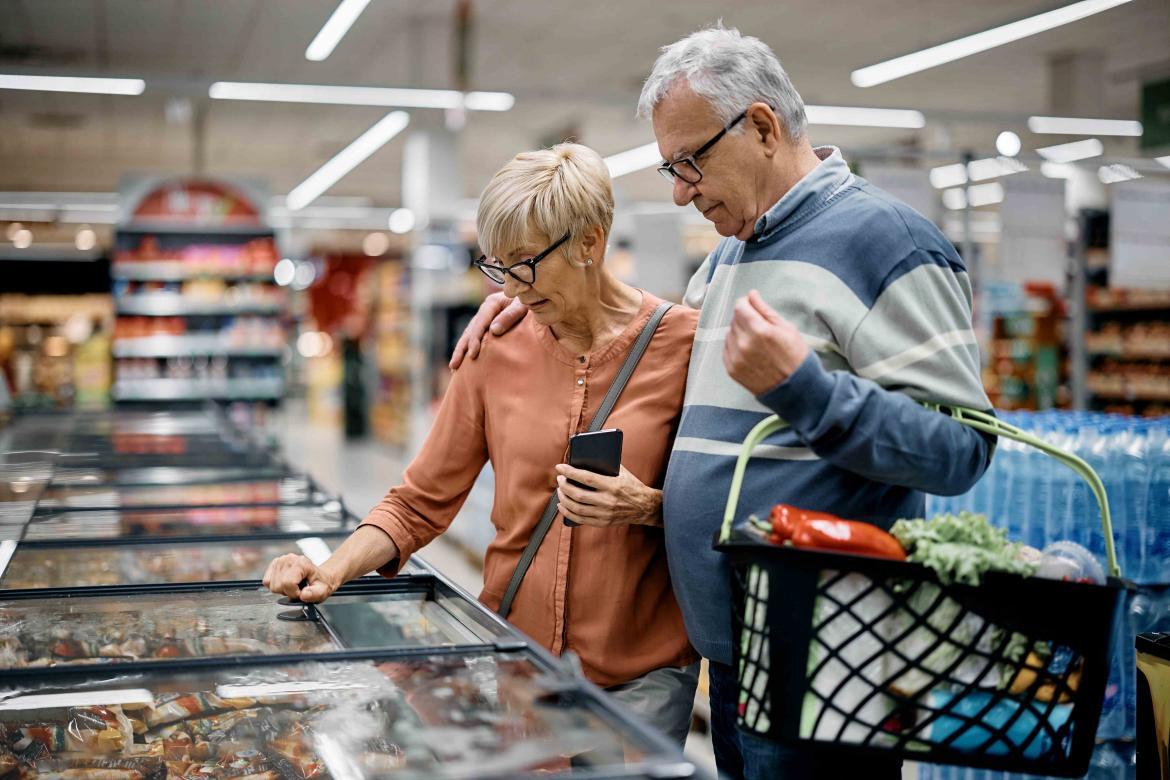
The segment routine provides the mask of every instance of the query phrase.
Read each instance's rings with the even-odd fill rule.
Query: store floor
[[[351,512],[361,517],[380,501],[387,489],[397,483],[408,462],[403,452],[372,439],[346,441],[339,426],[311,424],[303,402],[288,401],[274,417],[271,427],[291,465],[312,475],[326,490],[340,495]],[[443,536],[424,549],[422,557],[471,593],[478,593],[482,585],[482,572],[465,549]],[[693,729],[686,744],[686,754],[693,761],[714,774],[714,758],[709,735]],[[490,511],[490,488],[472,492],[461,514]],[[697,698],[697,709],[706,713],[706,694],[703,690]]]

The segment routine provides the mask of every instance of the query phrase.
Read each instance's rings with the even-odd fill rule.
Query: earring
[[[591,258],[587,258],[585,261],[585,265],[588,266],[592,266],[593,262]]]

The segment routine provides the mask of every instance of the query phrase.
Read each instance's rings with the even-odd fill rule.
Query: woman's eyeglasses
[[[525,285],[531,285],[535,283],[536,275],[536,265],[569,239],[571,233],[566,233],[557,241],[534,257],[509,266],[503,266],[493,262],[489,262],[486,255],[482,255],[474,264],[483,274],[497,284],[503,284],[507,274]]]

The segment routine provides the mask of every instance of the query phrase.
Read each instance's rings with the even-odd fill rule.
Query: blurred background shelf
[[[113,389],[114,398],[119,401],[192,401],[212,398],[218,400],[276,400],[282,397],[284,390],[284,379],[243,379],[209,380],[162,378],[120,380],[115,383]]]
[[[280,357],[285,349],[282,345],[263,346],[233,345],[216,336],[189,335],[185,336],[164,336],[139,338],[119,340],[113,347],[113,355],[117,358],[160,358],[205,356],[248,357]]]
[[[188,297],[173,293],[148,293],[114,298],[118,314],[150,316],[183,316],[265,314],[278,314],[283,310],[284,304],[275,302],[255,302],[227,304],[221,301],[193,301]]]
[[[226,281],[249,281],[274,283],[272,272],[240,272],[190,269],[188,264],[181,261],[159,260],[161,261],[148,261],[115,263],[111,268],[112,279],[132,281],[183,281],[203,279],[218,279]]]

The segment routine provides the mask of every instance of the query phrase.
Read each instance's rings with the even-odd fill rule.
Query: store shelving
[[[111,273],[117,318],[112,353],[116,364],[112,395],[120,402],[190,402],[206,400],[273,403],[279,401],[285,389],[282,361],[287,340],[282,320],[287,304],[285,292],[276,282],[272,273],[279,256],[273,231],[261,225],[175,225],[134,223],[119,229]]]
[[[256,344],[252,345],[235,343],[218,335],[191,334],[193,335],[160,335],[121,339],[113,348],[114,357],[192,357],[202,355],[222,355],[232,357],[280,356],[285,348],[283,344]]]
[[[163,292],[120,295],[115,298],[118,315],[161,316],[233,316],[249,314],[277,314],[283,309],[283,303],[279,301],[257,301],[238,303],[230,303],[214,300],[198,301],[179,294]]]
[[[228,281],[247,281],[266,282],[273,278],[271,271],[253,272],[218,272],[206,270],[192,270],[183,262],[167,260],[156,261],[141,261],[133,263],[119,263],[111,266],[111,276],[115,279],[134,281],[181,281],[201,279],[222,279]]]
[[[1170,400],[1170,290],[1119,289],[1101,286],[1089,288],[1086,295],[1086,310],[1089,322],[1084,342],[1087,365],[1085,386],[1092,407],[1116,412],[1154,414],[1162,413]]]
[[[193,401],[211,398],[229,400],[277,400],[283,395],[284,385],[283,378],[245,379],[188,379],[160,377],[156,378],[127,380],[120,379],[114,383],[114,396],[121,401]]]

